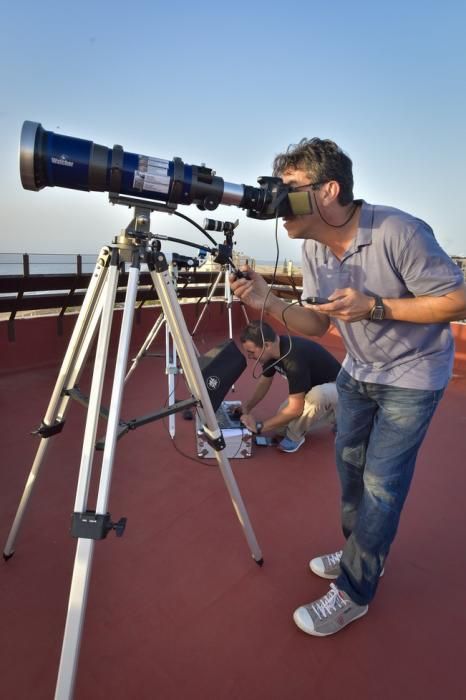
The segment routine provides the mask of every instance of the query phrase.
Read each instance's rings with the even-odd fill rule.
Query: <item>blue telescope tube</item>
[[[213,209],[222,203],[247,208],[250,204],[265,206],[265,196],[261,189],[225,182],[208,167],[185,164],[180,158],[169,160],[126,152],[119,145],[111,149],[93,142],[44,130],[39,123],[25,121],[22,128],[20,148],[20,173],[22,185],[25,189],[37,191],[45,187],[59,187],[87,191],[103,191],[175,204],[196,204],[202,208]]]
[[[201,210],[213,210],[220,204],[236,206],[247,210],[247,216],[258,219],[267,219],[295,214],[312,213],[312,203],[300,201],[310,193],[292,193],[279,177],[258,177],[259,187],[230,183],[217,176],[213,170],[205,166],[187,165],[179,157],[172,160],[125,152],[121,146],[116,145],[111,149],[93,142],[47,131],[37,122],[25,121],[22,128],[20,147],[20,175],[22,184],[25,189],[37,191],[45,187],[59,187],[87,191],[107,191],[113,194],[153,200],[174,206],[196,204]]]

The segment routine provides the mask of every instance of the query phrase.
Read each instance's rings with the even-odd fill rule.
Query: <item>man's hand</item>
[[[390,298],[382,297],[386,319],[422,324],[429,323],[444,323],[456,320],[463,320],[466,316],[466,285],[463,285],[441,296],[434,296],[428,295],[416,297],[398,298]],[[336,289],[330,297],[331,303],[311,307],[317,313],[329,317],[333,317],[349,323],[368,319],[375,303],[374,297],[366,295],[351,288]]]
[[[243,413],[241,417],[241,423],[253,433],[256,433],[256,421],[252,414]]]
[[[375,302],[374,298],[356,290],[351,288],[345,288],[343,289],[336,289],[329,297],[330,303],[311,307],[317,311],[323,313],[331,317],[350,323],[369,318],[370,314]]]
[[[237,405],[235,406],[231,406],[229,409],[229,413],[231,417],[235,420],[240,420],[240,418],[243,414],[243,409],[241,405]]]
[[[261,309],[269,291],[268,286],[263,277],[247,266],[245,266],[240,269],[249,276],[236,279],[234,274],[230,276],[230,282],[231,288],[235,295],[242,301],[253,308]]]

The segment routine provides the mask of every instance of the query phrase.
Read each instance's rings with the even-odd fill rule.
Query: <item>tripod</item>
[[[106,537],[112,529],[119,537],[124,533],[126,518],[113,522],[107,508],[117,438],[120,425],[119,419],[139,277],[141,260],[147,262],[152,280],[173,338],[193,398],[188,405],[197,405],[204,433],[214,449],[219,467],[254,560],[261,566],[262,555],[229,463],[221,451],[225,446],[199,366],[195,350],[178,301],[165,257],[161,251],[154,252],[156,237],[150,233],[150,213],[155,210],[167,211],[160,205],[151,205],[141,201],[112,195],[114,203],[134,206],[134,218],[123,234],[115,239],[114,244],[101,250],[80,312],[75,325],[44,420],[38,430],[41,440],[4,552],[4,558],[9,559],[14,554],[14,543],[51,438],[62,430],[69,401],[89,354],[94,336],[98,336],[71,530],[72,536],[78,539],[55,696],[55,700],[68,700],[73,694],[95,542]],[[129,273],[114,374],[98,491],[95,510],[89,509],[87,505],[100,405],[118,282],[123,263],[130,263]],[[176,410],[181,410],[189,402],[183,401]]]
[[[175,377],[180,371],[177,360],[177,352],[165,315],[161,312],[152,328],[149,332],[137,354],[133,359],[131,366],[126,375],[125,384],[137,367],[141,359],[146,356],[150,347],[155,340],[160,330],[165,324],[165,369],[168,379],[168,405],[171,406],[175,403]],[[175,435],[175,412],[170,412],[168,418],[168,427],[171,438],[174,439]],[[170,266],[175,291],[177,287],[178,267],[175,263]],[[160,244],[156,240],[157,251],[160,251]]]
[[[230,264],[221,265],[221,268],[211,288],[207,297],[206,302],[198,319],[191,333],[192,337],[195,334],[205,314],[212,299],[215,295],[216,289],[224,276],[224,299],[228,312],[229,339],[233,339],[232,312],[233,296],[231,290],[229,276],[232,272],[232,268]],[[249,319],[245,308],[241,301],[241,306],[246,322],[249,323]]]
[[[232,308],[234,298],[231,291],[230,280],[230,275],[233,270],[231,262],[231,258],[233,246],[233,231],[238,223],[232,224],[226,221],[223,225],[225,233],[225,240],[223,246],[223,251],[217,259],[221,262],[221,267],[207,297],[206,302],[196,323],[191,333],[194,336],[203,318],[223,276],[224,280],[224,300],[228,314],[228,326],[229,332],[228,336],[230,340],[233,339]],[[247,324],[250,322],[245,308],[243,302],[236,300],[240,303]],[[234,384],[231,391],[235,391]],[[220,224],[221,222],[213,222]]]
[[[234,224],[205,220],[217,224],[222,224],[225,232],[225,240],[217,259],[221,261],[221,267],[208,294],[206,302],[191,334],[193,337],[200,324],[223,276],[224,276],[224,299],[228,312],[229,339],[233,339],[232,309],[233,299],[230,285],[229,276],[233,269],[229,261],[232,253],[233,243],[233,231],[237,224]],[[179,371],[175,347],[168,328],[166,326],[166,372],[168,379],[169,406],[174,403],[175,378]],[[157,319],[134,359],[125,379],[127,381],[136,368],[142,358],[147,355],[148,351],[166,321],[163,312]],[[177,283],[178,273],[180,265],[187,265],[185,261],[180,261],[172,263],[172,271],[175,288]],[[173,440],[175,436],[175,413],[170,413],[169,418],[169,432]],[[247,324],[249,319],[244,305],[240,303]],[[193,417],[189,408],[184,411],[186,416]],[[235,390],[234,383],[230,389]]]

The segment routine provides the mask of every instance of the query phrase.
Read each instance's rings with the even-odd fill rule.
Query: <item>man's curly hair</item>
[[[273,175],[280,176],[288,169],[301,169],[307,172],[311,183],[321,183],[335,180],[340,184],[340,191],[338,200],[341,205],[350,204],[353,200],[353,184],[352,161],[335,142],[328,139],[315,138],[309,139],[304,138],[297,144],[291,144],[284,153],[278,154],[275,158],[273,164]]]

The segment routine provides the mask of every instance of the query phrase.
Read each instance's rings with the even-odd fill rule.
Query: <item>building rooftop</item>
[[[316,431],[296,454],[282,455],[274,447],[254,448],[251,458],[230,461],[265,562],[261,568],[254,562],[215,460],[197,459],[194,422],[177,415],[175,440],[169,437],[166,421],[153,422],[128,433],[117,443],[109,505],[113,519],[128,517],[123,538],[111,535],[96,543],[75,688],[75,700],[112,698],[116,700],[262,700],[303,699],[335,700],[343,695],[347,700],[462,699],[464,646],[466,567],[464,551],[466,472],[466,326],[454,323],[457,346],[455,373],[424,442],[397,536],[369,614],[334,637],[321,639],[305,636],[292,622],[293,609],[326,593],[327,583],[309,572],[309,558],[339,548],[342,542],[339,524],[339,495],[331,431]],[[71,401],[64,431],[53,438],[17,539],[14,555],[1,566],[0,591],[2,630],[1,676],[3,697],[18,700],[50,700],[55,688],[76,545],[69,532],[82,447],[85,409]],[[29,434],[44,418],[74,318],[65,316],[63,337],[56,334],[56,319],[44,317],[16,321],[15,341],[8,340],[6,323],[0,324],[2,364],[0,382],[3,423],[0,480],[0,531],[6,540],[38,446],[38,438]],[[164,346],[161,336],[154,345],[155,356],[144,357],[125,387],[122,415],[126,419],[156,411],[167,403]],[[201,354],[227,337],[225,307],[217,303],[194,340]],[[147,309],[133,329],[132,352],[136,352],[154,321],[154,310]],[[277,380],[259,412],[265,418],[285,395],[285,383]],[[246,398],[253,384],[250,364],[227,398]],[[322,342],[342,360],[343,352],[337,336],[327,335]],[[100,453],[96,455],[90,502],[95,497]],[[177,400],[189,396],[181,375],[176,388]],[[84,393],[89,392],[90,370],[86,369],[79,384]],[[108,402],[111,379],[106,380],[103,403]],[[238,330],[242,317],[235,308],[234,327]]]

